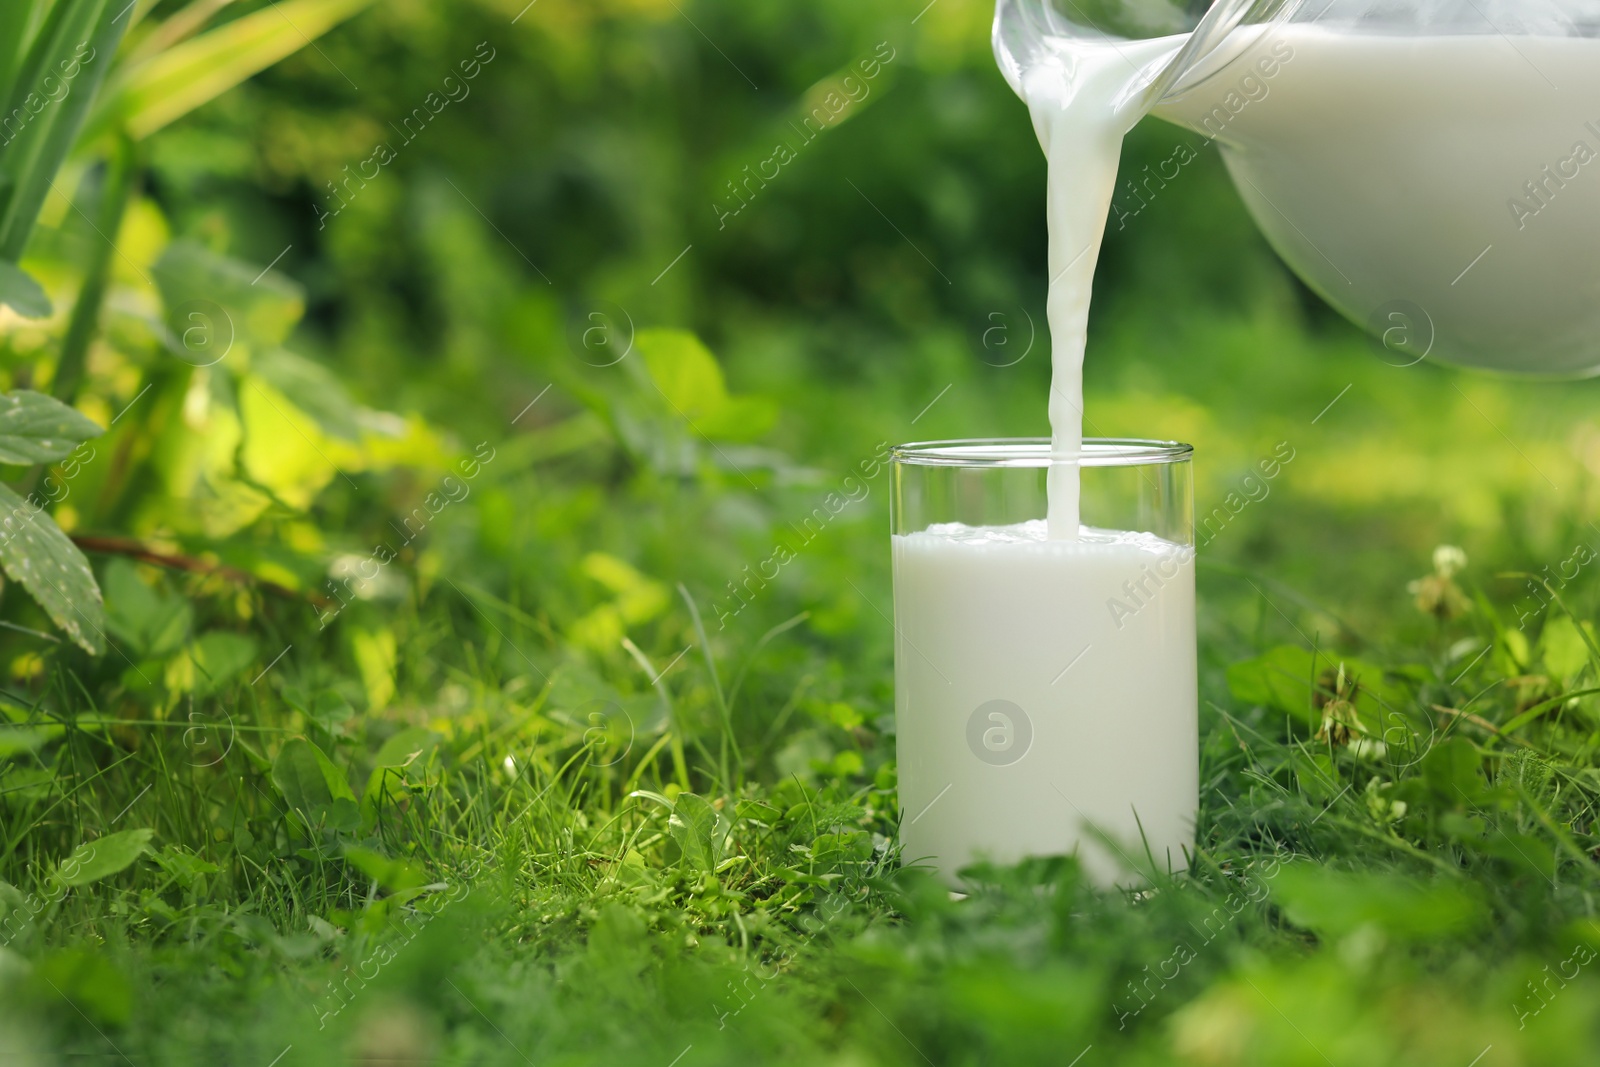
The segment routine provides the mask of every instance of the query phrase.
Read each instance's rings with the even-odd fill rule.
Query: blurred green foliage
[[[886,477],[863,475],[885,440],[1040,433],[1045,427],[1043,164],[1024,112],[992,68],[985,3],[752,5],[664,0],[389,0],[173,122],[147,115],[76,408],[107,433],[29,479],[93,562],[106,599],[104,656],[60,642],[38,607],[8,590],[0,610],[0,999],[0,1051],[22,1063],[121,1053],[136,1062],[887,1062],[1588,1064],[1600,1019],[1595,952],[1597,685],[1593,385],[1525,385],[1393,365],[1289,277],[1252,229],[1211,150],[1107,238],[1088,365],[1090,432],[1180,438],[1198,445],[1200,514],[1228,513],[1201,556],[1204,800],[1194,874],[1135,896],[1094,891],[1067,860],[971,871],[966,900],[897,863]],[[51,388],[81,288],[107,246],[92,220],[116,159],[85,150],[56,178],[22,263],[53,301],[50,318],[0,315],[6,389]],[[868,488],[736,618],[712,605],[849,475]],[[1128,141],[1126,167],[1166,159],[1188,134],[1152,122]],[[217,26],[271,27],[276,5],[241,1],[212,12]],[[1255,471],[1285,443],[1295,456],[1263,492]],[[165,2],[137,6],[148,32],[187,9]]]

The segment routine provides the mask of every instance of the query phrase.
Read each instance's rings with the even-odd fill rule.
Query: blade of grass
[[[48,0],[12,0],[0,6],[0,101],[7,101],[11,98],[16,79],[31,41],[34,29],[43,18],[49,5]]]
[[[126,71],[91,125],[96,131],[106,123],[120,121],[134,138],[142,139],[302,48],[368,6],[374,0],[287,0],[244,16],[170,48]]]
[[[768,630],[755,644],[738,671],[730,688],[728,703],[730,713],[736,705],[737,697],[750,668],[760,651],[772,640],[808,619],[810,615],[810,611],[804,611]]]
[[[696,604],[684,584],[679,583],[678,589],[688,608],[717,701],[722,729],[718,763],[720,779],[725,787],[736,793],[744,780],[743,758],[733,730],[730,703],[723,690],[717,672],[708,636]],[[730,777],[728,755],[731,748],[733,759],[733,765],[737,770],[736,776]]]
[[[1580,690],[1575,690],[1541,702],[1516,717],[1499,729],[1499,736],[1508,737],[1549,711],[1564,704],[1569,700],[1584,696],[1600,693],[1600,687]],[[1486,746],[1491,745],[1496,738],[1491,738]]]
[[[1533,795],[1520,782],[1512,782],[1512,787],[1522,800],[1533,813],[1541,825],[1552,834],[1560,848],[1584,867],[1592,881],[1600,872],[1600,866],[1590,854],[1578,846],[1564,829],[1560,827]]]
[[[648,657],[629,639],[625,637],[621,641],[624,648],[651,680],[666,710],[671,747],[675,770],[680,787],[686,791],[690,790],[690,785],[681,729],[670,693]]]

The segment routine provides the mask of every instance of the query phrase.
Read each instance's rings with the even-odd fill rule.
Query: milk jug
[[[1077,197],[1107,174],[1105,146],[1064,128],[1080,121],[1060,117],[1085,107],[1099,115],[1100,142],[1112,142],[1149,112],[1215,140],[1243,200],[1271,244],[1296,273],[1327,302],[1383,340],[1394,364],[1435,360],[1521,375],[1571,377],[1600,374],[1600,0],[1269,0],[1187,5],[1139,0],[999,0],[994,29],[995,52],[1011,85],[1029,103],[1052,164],[1052,196],[1075,184]],[[1052,148],[1052,131],[1075,143]],[[1063,254],[1078,255],[1083,234]]]

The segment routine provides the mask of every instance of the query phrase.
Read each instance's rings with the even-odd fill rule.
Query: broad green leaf
[[[281,694],[287,703],[325,731],[331,732],[340,724],[353,718],[356,712],[344,694],[336,689],[310,686],[294,683],[283,687]]]
[[[15,264],[0,259],[0,303],[10,307],[23,318],[34,319],[47,318],[52,312],[52,305],[44,290],[34,278]]]
[[[414,773],[418,778],[426,770],[430,757],[440,740],[440,736],[422,727],[411,727],[402,730],[385,741],[374,760],[374,768],[370,775],[361,800],[362,826],[369,830],[376,824],[379,805],[386,795],[393,800],[409,793],[408,781]]]
[[[104,611],[100,591],[86,558],[52,519],[9,488],[0,484],[0,566],[11,579],[22,585],[54,621],[73,641],[95,656],[104,650]]]
[[[440,740],[440,736],[432,731],[422,727],[411,727],[400,731],[387,739],[381,747],[374,760],[375,768],[386,769],[406,768],[420,760],[424,762]]]
[[[1439,743],[1424,757],[1421,767],[1425,780],[1435,793],[1452,805],[1467,804],[1483,790],[1486,783],[1478,771],[1483,758],[1470,741],[1458,737]]]
[[[214,630],[203,635],[191,646],[190,655],[195,667],[194,691],[200,695],[212,693],[246,668],[256,659],[258,646],[254,639],[245,635]]]
[[[685,331],[665,329],[638,330],[634,345],[643,358],[651,378],[669,405],[690,421],[727,403],[727,392],[722,372],[713,355],[695,335]]]
[[[74,409],[51,397],[28,389],[0,394],[0,463],[23,465],[50,462],[68,457],[82,442],[104,434],[103,429]]]
[[[357,826],[359,814],[354,794],[343,774],[315,744],[297,737],[285,744],[273,764],[272,777],[274,784],[294,811],[313,825],[339,830],[352,830]]]
[[[27,896],[21,890],[7,882],[0,880],[0,919],[4,919],[18,909],[25,908],[27,901]]]
[[[1565,615],[1553,615],[1545,625],[1540,641],[1544,664],[1551,677],[1563,681],[1574,678],[1590,663],[1590,653],[1584,635],[1571,618]]]
[[[642,357],[650,379],[668,407],[700,434],[716,440],[749,441],[766,433],[776,420],[776,406],[763,398],[730,396],[719,363],[696,335],[685,331],[665,329],[638,330],[634,345]]]
[[[180,357],[195,365],[210,365],[223,359],[236,341],[249,345],[254,350],[264,350],[283,343],[305,312],[304,291],[291,279],[272,271],[262,272],[260,266],[218,254],[193,240],[179,239],[168,244],[151,270],[162,297],[168,331]]]
[[[134,1000],[132,984],[101,952],[89,948],[75,947],[49,953],[36,962],[30,979],[37,987],[36,995],[44,1002],[57,1002],[64,997],[90,1020],[99,1025],[122,1025],[131,1017]]]
[[[48,738],[43,731],[18,727],[6,726],[0,728],[0,760],[34,751],[41,747]]]
[[[611,605],[601,605],[613,609],[624,625],[633,627],[652,620],[664,613],[670,605],[670,595],[666,586],[651,579],[623,560],[606,553],[590,552],[583,557],[579,564],[580,573],[595,580],[616,596]]]
[[[293,800],[355,800],[355,795],[341,770],[318,747],[302,737],[295,737],[285,745],[272,766],[272,780],[283,790],[286,784],[278,780],[278,766],[286,759],[297,781],[296,792],[285,790],[284,797]],[[315,775],[307,774],[308,769],[314,769]]]
[[[240,382],[240,403],[245,425],[245,441],[240,451],[246,473],[256,484],[270,488],[279,499],[294,507],[308,509],[318,493],[340,472],[328,455],[331,444],[315,421],[281,394],[258,378],[250,376]]]
[[[359,439],[364,423],[370,423],[375,413],[358,404],[338,378],[327,366],[280,348],[272,348],[252,360],[252,370],[276,390],[317,421],[325,433],[351,440]]]
[[[148,850],[153,831],[147,827],[115,833],[81,845],[59,866],[57,874],[64,885],[83,886],[113,875],[129,867]]]
[[[397,662],[397,645],[393,632],[388,629],[373,631],[357,629],[351,631],[351,646],[367,695],[369,711],[378,711],[388,706],[395,694],[395,673]]]
[[[1297,646],[1280,646],[1254,659],[1230,665],[1227,671],[1229,689],[1234,697],[1243,702],[1292,714],[1307,722],[1312,720],[1312,689],[1319,669],[1326,665],[1324,661],[1316,659],[1311,652]]]
[[[873,847],[871,835],[864,831],[848,831],[841,833],[829,833],[820,835],[812,844],[812,855],[818,865],[826,868],[863,862],[871,858]]]
[[[1428,882],[1385,873],[1334,871],[1308,862],[1284,866],[1269,883],[1272,898],[1292,923],[1324,936],[1341,937],[1370,925],[1400,940],[1433,942],[1480,927],[1487,914],[1482,902],[1468,886],[1444,881]]]
[[[54,771],[46,767],[21,765],[13,767],[5,776],[4,791],[7,801],[38,801],[55,794],[59,786],[59,781]]]
[[[193,885],[203,876],[219,873],[220,867],[187,852],[175,846],[169,846],[151,854],[151,858],[170,876],[174,878],[180,885],[187,887]]]
[[[429,880],[425,871],[416,865],[404,859],[392,859],[372,850],[353,846],[345,846],[344,853],[346,861],[388,892],[395,893],[417,888],[426,885]]]
[[[1495,658],[1498,669],[1507,676],[1514,676],[1524,673],[1531,664],[1532,655],[1527,636],[1519,630],[1508,629],[1501,632],[1501,641],[1497,643]]]
[[[459,460],[458,455],[419,415],[408,418],[360,405],[327,366],[278,347],[257,348],[250,357],[251,380],[273,397],[283,397],[281,415],[308,419],[315,429],[314,439],[323,456],[344,472],[388,469],[395,466],[442,467]]]
[[[1387,673],[1382,667],[1362,660],[1323,653],[1314,657],[1309,650],[1296,646],[1279,646],[1256,658],[1230,665],[1227,675],[1230,691],[1237,700],[1291,714],[1314,725],[1321,725],[1320,713],[1314,711],[1314,695],[1326,700],[1332,693],[1341,664],[1344,668],[1348,689],[1356,694],[1355,703],[1366,729],[1375,737],[1381,737],[1408,709],[1412,699],[1405,685],[1386,676],[1390,672],[1403,679],[1415,675],[1415,668],[1403,667]]]
[[[163,657],[176,651],[187,641],[192,623],[192,610],[187,600],[180,595],[163,593],[143,582],[134,563],[117,557],[107,564],[104,574],[104,587],[107,627],[112,636],[127,646],[130,653],[142,656]]]
[[[767,825],[775,825],[782,817],[783,811],[763,800],[740,800],[735,809],[737,818],[748,819]]]
[[[369,5],[373,0],[286,0],[232,21],[167,50],[133,68],[120,80],[109,106],[135,138],[143,138],[296,51]]]
[[[710,438],[728,441],[752,441],[765,435],[777,421],[778,411],[777,405],[764,397],[742,396],[729,398],[720,409],[707,413],[697,421],[696,428]]]
[[[728,821],[704,797],[691,793],[681,793],[674,802],[672,815],[669,820],[669,832],[681,849],[683,862],[694,869],[707,872],[713,871],[724,857],[725,844],[729,831]]]
[[[1478,851],[1502,860],[1513,868],[1547,880],[1554,877],[1556,869],[1556,858],[1553,846],[1547,842],[1529,835],[1493,828],[1482,838],[1472,843]]]
[[[1296,746],[1293,752],[1293,762],[1297,781],[1303,794],[1312,801],[1319,802],[1335,799],[1343,790],[1337,762],[1326,753],[1321,751],[1308,752]]]

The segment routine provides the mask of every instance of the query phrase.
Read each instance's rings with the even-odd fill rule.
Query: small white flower
[[[1450,578],[1464,569],[1468,561],[1466,554],[1463,549],[1452,545],[1440,545],[1435,550],[1433,556],[1433,563],[1435,570],[1441,577]]]
[[[1353,741],[1350,746],[1351,752],[1358,758],[1375,761],[1382,760],[1388,752],[1388,747],[1384,742],[1367,738],[1360,738]]]

